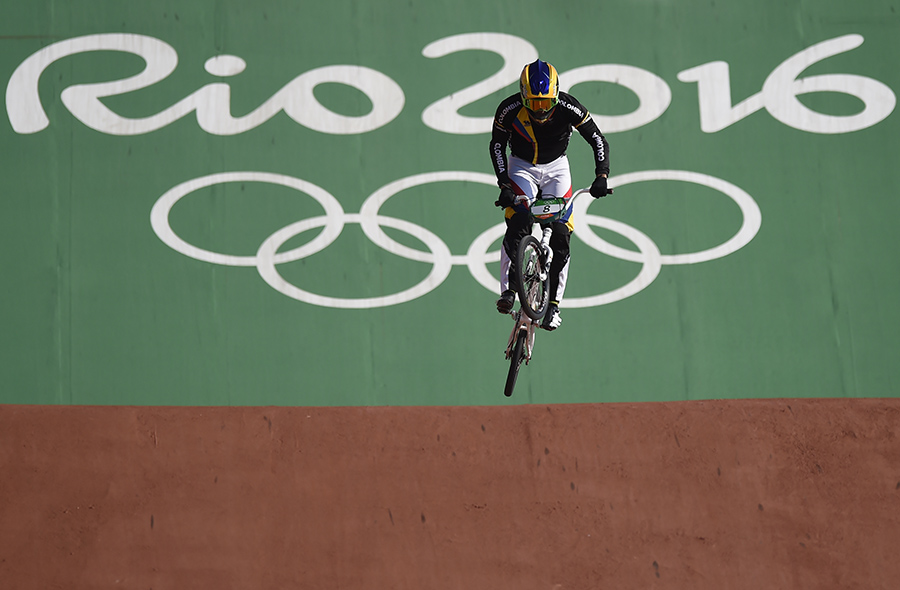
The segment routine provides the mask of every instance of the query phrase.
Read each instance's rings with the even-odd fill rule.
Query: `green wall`
[[[0,185],[0,402],[37,404],[396,405],[541,403],[769,397],[894,397],[900,395],[900,262],[897,235],[900,137],[895,94],[900,88],[900,10],[889,2],[672,2],[653,0],[569,3],[552,7],[544,2],[293,2],[279,1],[103,2],[21,2],[3,7],[0,22],[0,75],[5,87]],[[503,398],[504,350],[511,322],[494,312],[495,293],[477,267],[496,275],[499,265],[478,253],[499,248],[489,154],[489,120],[497,103],[516,89],[518,71],[537,54],[555,65],[607,135],[611,147],[613,196],[589,205],[590,229],[578,227],[567,297],[586,306],[564,308],[562,329],[538,334],[534,360],[523,369],[515,397]],[[576,133],[569,151],[576,188],[591,183],[591,151]],[[331,241],[322,251],[268,266],[272,254]],[[382,235],[372,206],[379,195],[390,197],[380,208]]]

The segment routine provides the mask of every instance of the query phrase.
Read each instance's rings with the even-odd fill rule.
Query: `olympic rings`
[[[443,240],[420,225],[380,214],[380,209],[389,198],[408,188],[432,183],[458,181],[481,183],[496,187],[494,175],[462,171],[447,171],[418,174],[389,183],[373,193],[365,200],[358,214],[345,213],[339,201],[324,189],[306,181],[281,174],[245,171],[212,174],[180,183],[161,196],[151,209],[151,227],[161,241],[176,251],[197,260],[228,266],[255,266],[265,282],[282,294],[303,302],[324,307],[355,309],[378,308],[407,302],[426,295],[443,283],[455,265],[465,265],[478,283],[493,293],[499,291],[499,283],[486,266],[500,260],[500,249],[488,252],[488,248],[505,233],[505,224],[501,223],[486,230],[473,241],[465,255],[453,255]],[[281,185],[309,195],[323,207],[325,214],[289,224],[265,239],[254,256],[233,256],[209,251],[190,244],[175,234],[169,222],[170,211],[178,201],[196,190],[228,182],[257,182]],[[629,173],[610,179],[616,188],[633,183],[652,180],[675,180],[703,185],[723,193],[736,202],[743,214],[743,223],[735,235],[719,246],[696,253],[662,255],[653,240],[635,228],[619,221],[586,213],[593,200],[586,192],[574,201],[576,234],[587,245],[607,255],[642,264],[639,274],[627,284],[606,293],[585,297],[564,299],[561,307],[580,308],[609,304],[630,297],[650,285],[660,273],[662,265],[694,264],[724,257],[743,247],[753,239],[761,226],[761,212],[753,198],[735,185],[711,176],[687,171],[658,170]],[[432,264],[432,270],[421,282],[405,290],[386,296],[354,299],[323,296],[305,290],[286,281],[277,270],[276,265],[299,260],[323,250],[336,240],[346,223],[358,223],[366,236],[384,250],[407,259]],[[590,226],[603,228],[621,234],[637,247],[637,252],[617,247],[601,239]],[[382,230],[382,225],[402,231],[419,240],[428,248],[426,252],[397,243]],[[279,254],[278,249],[291,238],[314,228],[324,228],[317,236],[302,246]]]

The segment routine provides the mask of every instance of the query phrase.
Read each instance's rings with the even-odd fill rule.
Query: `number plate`
[[[542,199],[535,202],[530,209],[532,215],[535,219],[542,220],[556,219],[563,214],[567,207],[567,203],[565,199],[559,198],[553,199]]]

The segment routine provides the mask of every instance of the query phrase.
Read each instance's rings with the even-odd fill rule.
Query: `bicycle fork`
[[[531,358],[534,345],[536,329],[538,324],[520,310],[509,312],[516,324],[510,334],[506,351],[506,359],[510,359],[518,336],[522,331],[526,332],[524,362],[527,365]]]

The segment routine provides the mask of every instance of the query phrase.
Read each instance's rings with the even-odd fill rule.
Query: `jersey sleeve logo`
[[[560,95],[559,104],[572,114],[579,121],[573,126],[577,127],[586,122],[590,115],[585,109],[570,101],[568,96]]]

